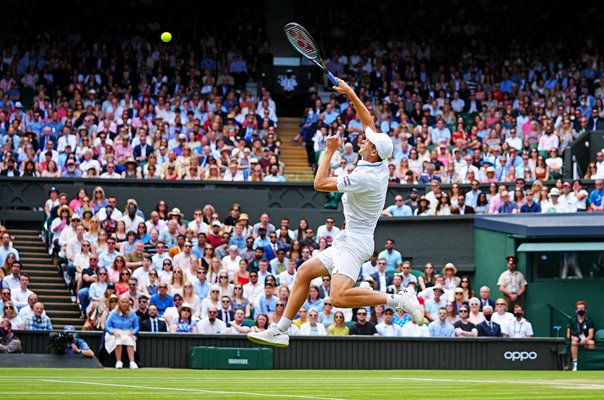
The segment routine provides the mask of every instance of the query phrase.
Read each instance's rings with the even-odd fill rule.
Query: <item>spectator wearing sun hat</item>
[[[454,264],[449,262],[450,263],[446,263],[442,270],[444,278],[444,282],[443,285],[444,289],[452,291],[460,285],[461,279],[456,276],[457,272],[457,268]]]

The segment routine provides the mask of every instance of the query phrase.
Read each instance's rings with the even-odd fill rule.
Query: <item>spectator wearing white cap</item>
[[[546,214],[553,213],[565,213],[569,212],[567,205],[559,202],[560,194],[559,188],[553,187],[548,194],[549,200],[541,203],[542,213]]]

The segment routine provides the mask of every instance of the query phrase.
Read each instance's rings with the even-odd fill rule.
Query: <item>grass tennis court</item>
[[[377,399],[498,399],[601,399],[604,391],[604,371],[567,372],[466,371],[423,371],[411,370],[365,371],[319,370],[223,371],[156,369],[125,370],[40,369],[3,369],[0,374],[0,393],[6,399],[131,399],[137,397],[141,399],[238,399],[268,398],[291,399]]]

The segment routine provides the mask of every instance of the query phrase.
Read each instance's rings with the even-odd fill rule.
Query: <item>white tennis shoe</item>
[[[283,348],[288,347],[289,343],[289,336],[287,332],[283,332],[277,328],[276,324],[272,324],[269,328],[264,331],[258,332],[251,332],[247,334],[248,339],[253,342],[264,345],[269,345]]]
[[[396,307],[397,311],[401,309],[410,315],[413,321],[419,326],[424,325],[424,314],[420,304],[418,300],[414,290],[407,288],[405,288],[398,292],[402,297],[397,306]]]

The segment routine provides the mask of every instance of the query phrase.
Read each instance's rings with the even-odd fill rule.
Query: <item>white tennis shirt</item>
[[[378,220],[385,205],[388,183],[388,177],[389,173],[388,168],[385,162],[371,163],[360,159],[354,171],[348,175],[339,176],[337,182],[337,187],[338,191],[344,193],[342,199],[347,231],[365,235],[373,235]]]

